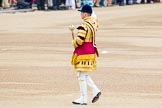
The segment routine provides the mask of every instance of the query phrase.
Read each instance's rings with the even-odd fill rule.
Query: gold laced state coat
[[[94,48],[93,44],[95,43],[93,42],[95,37],[93,36],[94,34],[92,33],[96,33],[96,32],[98,28],[98,23],[97,19],[91,17],[91,16],[87,16],[89,17],[84,18],[84,20],[82,24],[77,28],[78,30],[77,36],[75,40],[73,41],[73,45],[76,51],[76,49],[83,50],[85,50],[85,53],[87,49],[88,51],[88,48],[80,49],[81,46],[85,45],[85,43],[90,43],[90,47],[91,46]],[[95,53],[91,53],[87,54],[89,53],[79,55],[74,51],[73,55],[72,56],[72,60],[71,62],[73,66],[74,64],[74,69],[77,71],[81,71],[86,72],[91,71],[96,69],[96,55]],[[90,23],[91,27],[87,24],[87,22]]]

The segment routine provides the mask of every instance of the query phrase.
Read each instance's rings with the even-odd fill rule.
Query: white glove
[[[74,25],[70,25],[69,28],[70,31],[74,31],[75,27]]]

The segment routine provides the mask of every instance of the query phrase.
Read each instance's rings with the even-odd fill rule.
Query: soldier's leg
[[[41,0],[36,0],[37,5],[37,9],[40,10],[41,10]]]
[[[41,10],[45,10],[45,0],[41,0]]]
[[[92,103],[96,102],[99,98],[101,94],[101,92],[94,82],[93,81],[89,75],[87,75],[86,78],[87,84],[92,90],[93,96]]]
[[[2,7],[2,0],[0,0],[0,7]]]
[[[52,7],[53,5],[53,0],[48,0],[48,4],[47,2],[48,6],[48,7]]]
[[[9,8],[10,6],[9,1],[7,0],[2,0],[2,7],[5,8]]]
[[[72,103],[74,104],[87,105],[87,87],[86,78],[86,74],[83,72],[78,72],[77,75],[79,82],[80,91],[81,95],[79,99],[73,101]]]

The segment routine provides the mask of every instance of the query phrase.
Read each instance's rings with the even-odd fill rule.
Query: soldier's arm
[[[84,24],[81,25],[77,28],[78,30],[77,36],[75,40],[74,39],[73,44],[74,48],[78,48],[77,47],[82,45],[85,40],[85,38],[87,34],[87,30],[86,25],[82,25]]]

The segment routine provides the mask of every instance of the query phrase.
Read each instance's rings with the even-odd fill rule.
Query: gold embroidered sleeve
[[[75,48],[81,45],[82,45],[85,40],[85,38],[87,34],[87,29],[86,25],[83,25],[83,24],[77,28],[78,30],[77,36],[73,43],[73,45]]]

